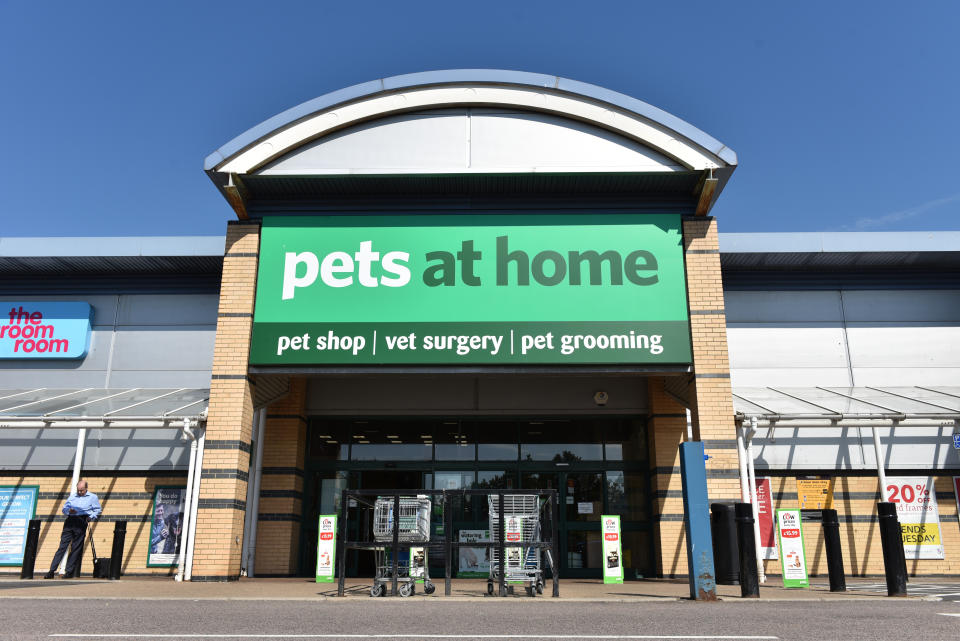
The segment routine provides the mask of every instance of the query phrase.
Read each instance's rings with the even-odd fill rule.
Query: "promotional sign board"
[[[622,545],[620,527],[620,517],[616,515],[602,515],[601,520],[603,527],[603,573],[604,583],[623,583],[624,577],[622,555]]]
[[[44,302],[0,301],[0,359],[82,359],[89,349],[92,320],[92,308],[87,302]]]
[[[886,499],[895,504],[898,518],[901,528],[906,559],[944,559],[944,553],[936,495],[932,477],[887,477]]]
[[[952,477],[955,493],[955,498],[957,505],[958,514],[960,514],[960,476]]]
[[[828,478],[824,479],[820,478],[816,479],[803,479],[797,478],[797,486],[798,502],[800,510],[815,510],[832,509],[833,493],[833,480]]]
[[[780,549],[780,558],[784,588],[804,588],[809,586],[805,557],[800,510],[776,510],[778,540]]]
[[[762,558],[767,559],[778,559],[773,507],[771,479],[767,477],[755,478],[756,484],[757,505],[758,511],[758,520]]]
[[[515,214],[506,215],[350,216],[266,217],[263,223],[250,362],[256,365],[372,364],[407,363],[451,364],[544,363],[690,363],[691,356],[680,217],[673,214]]]
[[[459,553],[458,578],[485,578],[489,577],[490,563],[489,548],[473,548],[460,546]],[[491,542],[489,530],[459,530],[459,539],[460,543],[483,542]]]
[[[152,524],[150,534],[147,563],[147,567],[160,567],[177,565],[179,560],[186,493],[186,487],[157,487],[155,491]]]
[[[337,515],[320,515],[318,519],[317,561],[315,574],[317,583],[326,583],[333,582],[335,577],[335,567]]]
[[[29,521],[35,517],[39,486],[0,486],[0,566],[22,566]]]

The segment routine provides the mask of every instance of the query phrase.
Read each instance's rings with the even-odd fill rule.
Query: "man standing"
[[[100,515],[102,510],[96,495],[88,492],[88,485],[86,480],[80,480],[77,485],[75,494],[71,495],[61,511],[67,516],[64,524],[59,547],[55,555],[49,571],[43,578],[52,579],[69,545],[70,552],[65,570],[64,578],[72,577],[80,561],[88,521],[95,521]]]

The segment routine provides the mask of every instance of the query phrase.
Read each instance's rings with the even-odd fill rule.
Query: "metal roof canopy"
[[[960,421],[960,386],[938,386],[924,387],[884,386],[878,387],[740,387],[733,389],[734,408],[738,422],[757,420],[757,425],[763,427],[947,427]]]
[[[67,428],[71,429],[94,428],[152,428],[175,427],[174,423],[205,420],[209,401],[209,389],[173,388],[161,389],[139,388],[116,389],[88,388],[82,389],[40,388],[31,390],[0,390],[0,427],[13,428]]]

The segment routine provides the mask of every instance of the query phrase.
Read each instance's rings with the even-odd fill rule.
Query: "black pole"
[[[398,491],[394,496],[393,517],[393,535],[392,539],[393,543],[392,547],[391,576],[392,587],[391,596],[396,596],[398,593],[398,564],[399,524],[399,514],[400,496]]]
[[[907,596],[906,583],[906,572],[901,529],[896,513],[895,504],[888,502],[878,502],[878,514],[888,596]]]
[[[845,592],[846,588],[840,534],[840,526],[837,511],[833,509],[823,509],[822,514],[822,524],[826,553],[830,587],[830,592]]]
[[[551,544],[552,562],[551,566],[553,587],[552,595],[555,599],[559,597],[559,544],[558,521],[559,516],[558,499],[558,492],[555,490],[550,494],[551,514]]]
[[[445,596],[451,596],[452,553],[452,514],[451,495],[444,489],[443,498],[444,537],[445,559]]]
[[[21,579],[33,579],[40,530],[41,521],[37,518],[29,521],[23,559],[20,576]]]
[[[739,576],[742,598],[759,598],[759,585],[754,528],[753,506],[748,503],[735,503],[735,518],[737,526],[737,536],[739,548],[739,557],[740,569]]]
[[[337,546],[337,550],[335,554],[335,562],[338,572],[338,581],[337,596],[344,597],[346,556],[345,551],[345,543],[347,528],[347,522],[349,502],[349,497],[348,490],[343,490],[341,494],[341,498],[340,519],[338,519]]]
[[[499,568],[499,596],[506,596],[506,588],[505,577],[506,563],[504,546],[505,526],[504,503],[504,493],[498,493],[498,505],[499,517],[497,521],[497,536]]]
[[[116,521],[115,525],[111,552],[110,571],[109,579],[118,580],[121,575],[124,548],[127,525],[127,521]]]

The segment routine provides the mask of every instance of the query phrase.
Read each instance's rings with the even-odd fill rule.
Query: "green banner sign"
[[[688,363],[691,359],[684,270],[679,214],[332,216],[272,217],[263,220],[251,363],[259,365],[388,364]]]

